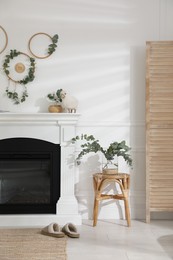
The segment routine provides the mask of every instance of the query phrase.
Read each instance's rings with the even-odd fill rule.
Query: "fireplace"
[[[60,145],[45,141],[31,138],[12,138],[0,140],[0,214],[27,214],[56,213],[56,204],[60,196]]]
[[[75,186],[76,182],[75,173],[76,170],[74,162],[75,147],[70,141],[76,134],[76,126],[80,115],[75,113],[0,113],[0,162],[1,166],[0,170],[2,174],[0,180],[2,185],[0,185],[0,226],[45,226],[53,222],[57,222],[61,225],[71,222],[77,225],[81,225],[81,216],[78,209],[78,202],[75,195]],[[29,191],[28,190],[31,186],[33,174],[35,179],[30,198],[28,198]],[[24,168],[24,180],[17,181],[18,175]],[[3,184],[6,183],[8,192],[6,195]],[[40,177],[42,185],[38,187]],[[31,173],[32,168],[37,170]],[[8,142],[10,149],[8,147],[5,142]],[[9,170],[9,175],[7,179],[7,173]],[[9,189],[12,180],[13,184]],[[38,195],[36,200],[36,194]]]

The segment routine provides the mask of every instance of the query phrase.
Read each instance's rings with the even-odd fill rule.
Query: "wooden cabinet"
[[[157,42],[147,42],[146,45],[146,221],[150,223],[151,212],[165,211],[166,212],[173,211],[173,41],[161,41]]]

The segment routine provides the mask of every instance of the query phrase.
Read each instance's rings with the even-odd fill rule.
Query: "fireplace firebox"
[[[56,214],[56,204],[60,196],[60,145],[42,140],[30,138],[12,138],[0,140],[0,214],[47,214],[51,213]]]

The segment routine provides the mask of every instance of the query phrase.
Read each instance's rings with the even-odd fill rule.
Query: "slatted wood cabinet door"
[[[149,223],[151,216],[151,212],[168,212],[173,211],[173,41],[146,42],[146,222]]]

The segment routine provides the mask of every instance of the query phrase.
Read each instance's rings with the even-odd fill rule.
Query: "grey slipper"
[[[51,224],[42,229],[41,233],[45,235],[46,235],[59,238],[62,237],[64,237],[64,233],[61,231],[60,226],[56,223],[51,223]]]
[[[62,229],[62,232],[68,236],[72,238],[79,238],[80,235],[77,231],[77,229],[75,225],[71,223],[67,223]]]

